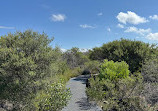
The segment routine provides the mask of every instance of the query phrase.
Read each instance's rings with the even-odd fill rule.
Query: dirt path
[[[83,75],[73,78],[71,78],[67,84],[67,88],[70,88],[72,95],[71,100],[70,100],[68,105],[66,106],[68,107],[63,108],[63,110],[61,111],[102,111],[101,108],[100,108],[93,103],[89,103],[87,100],[87,96],[85,92],[86,88],[86,80],[91,76],[87,75]]]

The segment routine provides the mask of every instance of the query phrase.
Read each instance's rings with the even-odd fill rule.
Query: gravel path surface
[[[68,105],[66,106],[68,107],[63,108],[62,111],[102,111],[100,107],[99,108],[96,104],[92,103],[89,103],[87,100],[87,96],[85,92],[86,88],[86,80],[91,76],[87,75],[83,75],[73,78],[70,79],[67,84],[67,88],[70,88],[72,95],[71,100],[70,100]]]

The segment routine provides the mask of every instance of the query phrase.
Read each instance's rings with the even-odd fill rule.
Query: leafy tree
[[[68,61],[67,62],[67,65],[72,69],[76,67],[83,67],[85,62],[88,62],[89,61],[88,56],[87,56],[78,50],[80,49],[75,47],[65,52],[63,55],[64,60]]]
[[[49,39],[47,35],[45,33],[39,34],[38,32],[34,32],[30,30],[26,30],[25,32],[17,32],[14,34],[10,34],[3,36],[0,37],[0,100],[6,100],[14,104],[14,110],[36,110],[33,108],[35,108],[32,103],[34,99],[37,95],[36,95],[39,91],[46,90],[46,87],[54,81],[52,78],[57,74],[62,73],[64,69],[60,69],[61,64],[63,64],[61,58],[61,54],[58,49],[58,48],[53,49],[50,45],[53,39]]]
[[[140,71],[141,67],[142,67],[142,63],[148,58],[150,58],[157,53],[157,48],[155,48],[155,45],[150,45],[146,43],[139,41],[134,41],[123,39],[119,40],[117,40],[112,42],[106,43],[108,44],[103,44],[102,47],[96,48],[93,49],[90,53],[90,59],[94,60],[98,60],[103,61],[105,59],[112,60],[116,62],[117,61],[125,61],[129,66],[129,68],[132,73],[135,72]]]
[[[100,62],[96,61],[87,61],[89,62],[85,62],[84,66],[84,70],[82,74],[98,74],[100,70]]]

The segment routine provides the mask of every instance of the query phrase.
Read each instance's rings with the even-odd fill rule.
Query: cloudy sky
[[[72,47],[77,47],[87,49],[102,45],[104,43],[122,38],[125,38],[133,40],[140,40],[149,43],[158,43],[158,0],[1,0],[0,5],[0,35],[4,35],[10,32],[12,33],[16,31],[23,31],[27,29],[31,29],[35,31],[47,33],[49,37],[53,37],[55,38],[54,42],[54,46],[57,45],[64,49],[69,49]]]

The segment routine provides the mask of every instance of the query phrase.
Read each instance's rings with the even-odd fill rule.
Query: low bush
[[[130,70],[129,72],[128,68],[129,68],[128,64],[126,64],[126,62],[121,61],[123,62],[116,62],[112,61],[104,60],[104,62],[101,66],[101,68],[99,76],[100,79],[107,79],[112,81],[116,81],[115,80],[129,77]]]
[[[155,106],[150,106],[145,99],[145,97],[141,95],[143,88],[142,80],[143,81],[141,74],[137,73],[136,73],[132,75],[129,74],[128,65],[124,62],[116,62],[105,60],[103,64],[101,66],[101,70],[99,76],[100,77],[94,78],[96,79],[92,78],[89,79],[90,83],[90,87],[88,88],[87,89],[87,94],[90,100],[98,101],[96,102],[102,107],[104,111],[156,111],[156,110]]]
[[[38,93],[34,101],[34,106],[36,106],[36,110],[39,111],[61,111],[62,108],[67,105],[68,101],[70,98],[70,90],[65,88],[65,86],[63,82],[64,81],[58,81],[60,82],[55,82],[50,85],[47,86],[45,91],[42,91]]]
[[[155,57],[152,59],[146,60],[145,64],[143,64],[141,72],[144,79],[144,82],[152,83],[156,83],[157,82],[158,84],[158,58],[156,57],[155,59]]]
[[[143,83],[144,85],[144,89],[142,94],[146,97],[145,98],[150,105],[153,106],[157,105],[158,107],[158,58],[156,57],[152,58],[154,59],[150,59],[146,61],[143,65],[142,70],[141,72],[144,79]]]

